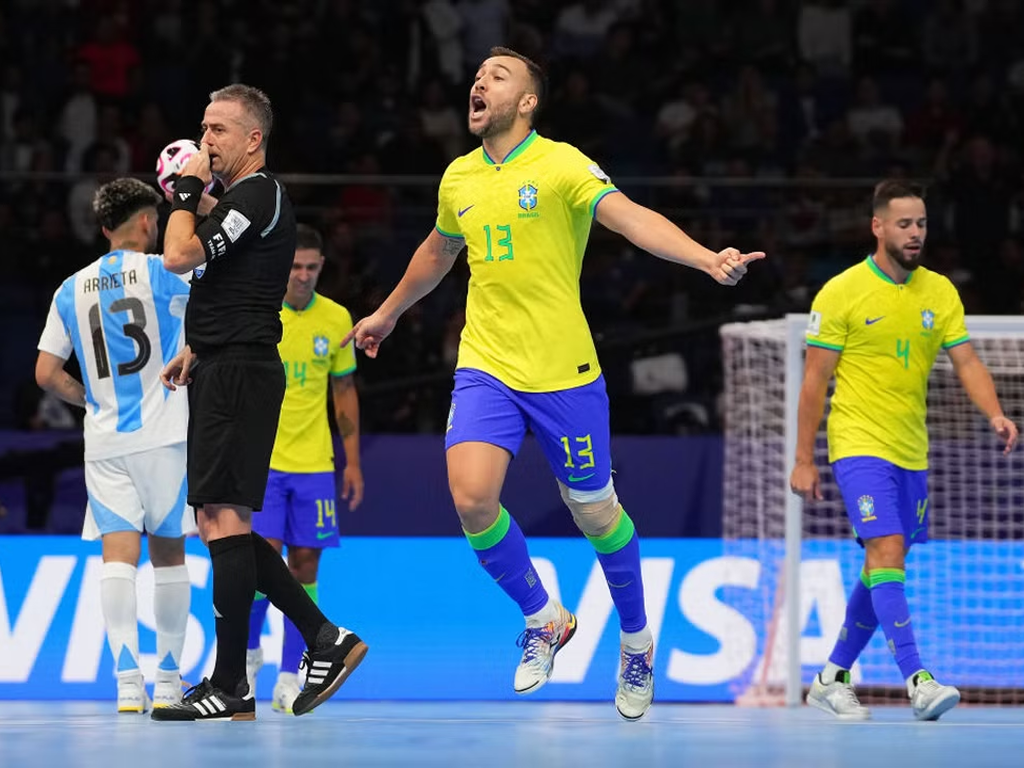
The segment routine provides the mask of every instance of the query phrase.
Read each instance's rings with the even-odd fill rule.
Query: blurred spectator
[[[568,74],[562,91],[558,93],[547,117],[552,133],[552,137],[559,141],[564,141],[572,144],[591,157],[601,157],[604,146],[606,111],[590,93],[590,79],[583,70],[577,68]]]
[[[431,80],[424,89],[419,115],[424,133],[441,147],[447,160],[450,161],[463,153],[465,144],[466,126],[464,111],[460,112],[447,101],[443,84],[438,80]]]
[[[914,52],[918,49],[919,41],[915,38],[920,29],[919,24],[914,24],[904,10],[903,0],[867,0],[866,5],[855,14],[853,28],[853,50],[855,71],[861,75],[892,75],[905,72],[908,65],[913,63]]]
[[[618,20],[618,13],[609,0],[579,0],[564,8],[557,18],[553,34],[555,52],[561,56],[583,58],[588,58],[596,54],[611,27]]]
[[[802,4],[798,16],[798,35],[799,52],[802,59],[812,64],[820,73],[830,76],[844,76],[849,72],[853,58],[853,28],[851,10],[842,0],[821,0]]]
[[[922,53],[925,62],[932,72],[952,73],[958,70],[967,70],[976,63],[978,52],[978,39],[975,18],[964,11],[961,0],[935,0],[925,19],[923,30]]]
[[[89,67],[90,86],[93,93],[102,98],[113,99],[123,99],[129,94],[130,74],[141,62],[141,57],[136,47],[124,37],[125,30],[117,17],[100,15],[95,21],[93,39],[82,45],[77,52],[77,57]]]
[[[903,119],[898,109],[891,104],[883,103],[878,85],[875,80],[869,77],[863,77],[858,83],[855,102],[849,112],[848,122],[851,135],[863,145],[867,145],[872,139],[879,137],[889,146],[896,146],[903,132]]]
[[[463,48],[461,38],[463,26],[463,18],[450,0],[427,0],[423,5],[423,13],[427,29],[432,37],[432,45],[437,53],[440,71],[451,84],[460,84],[463,79]]]
[[[481,62],[487,58],[492,47],[503,45],[507,42],[509,22],[509,6],[507,0],[459,0],[456,9],[462,20],[464,70],[465,76],[473,76]]]
[[[742,58],[761,72],[775,74],[786,71],[795,57],[794,45],[795,21],[781,0],[752,0],[750,9],[739,15],[736,30],[736,47]]]

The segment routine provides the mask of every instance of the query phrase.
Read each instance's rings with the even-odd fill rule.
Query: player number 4
[[[910,339],[896,339],[896,357],[903,361],[904,368],[909,369]]]

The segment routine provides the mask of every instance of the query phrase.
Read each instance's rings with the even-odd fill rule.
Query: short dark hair
[[[235,83],[214,91],[209,94],[210,101],[235,101],[241,104],[249,115],[257,122],[263,136],[262,143],[264,149],[271,134],[273,126],[273,112],[270,100],[266,93],[255,87],[239,83]]]
[[[315,250],[323,254],[323,240],[321,235],[318,230],[311,226],[300,222],[297,226],[297,233],[296,250],[305,249]]]
[[[501,46],[491,47],[489,55],[492,57],[497,56],[505,56],[514,58],[524,63],[528,71],[537,101],[537,105],[532,115],[531,122],[535,122],[543,107],[546,103],[547,87],[547,77],[542,67],[530,58],[509,48]]]
[[[925,196],[925,189],[921,184],[903,179],[886,179],[877,184],[874,189],[872,204],[872,212],[877,213],[886,208],[892,200],[903,198],[918,198],[923,200]]]
[[[111,231],[115,230],[127,221],[138,212],[147,208],[156,208],[163,202],[163,198],[154,188],[138,179],[125,177],[113,180],[100,187],[96,192],[93,199],[93,210],[99,224],[104,228]]]

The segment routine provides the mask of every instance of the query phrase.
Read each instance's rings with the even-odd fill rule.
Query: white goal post
[[[846,599],[863,561],[828,465],[823,419],[814,452],[826,500],[806,505],[789,491],[788,482],[796,446],[797,408],[803,372],[805,313],[774,320],[726,324],[721,330],[725,387],[722,404],[725,438],[723,533],[727,553],[758,560],[760,577],[756,588],[736,591],[731,604],[753,624],[759,641],[756,656],[735,690],[738,703],[798,705],[809,680],[826,659],[842,622]],[[928,401],[930,542],[913,549],[908,559],[907,588],[923,662],[942,680],[963,687],[966,700],[995,704],[1024,704],[1024,449],[1004,457],[986,419],[970,404],[945,353],[940,353],[930,379]],[[1024,418],[1024,316],[967,316],[973,346],[992,374],[1006,414],[1020,426]],[[905,689],[879,629],[854,669],[854,679],[874,703],[905,701]]]

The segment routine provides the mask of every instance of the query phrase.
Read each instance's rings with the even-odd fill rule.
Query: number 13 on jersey
[[[505,261],[514,259],[511,224],[496,225],[492,234],[492,227],[488,224],[483,227],[486,240],[486,253],[484,262],[495,262],[495,253],[497,253],[497,261]]]

